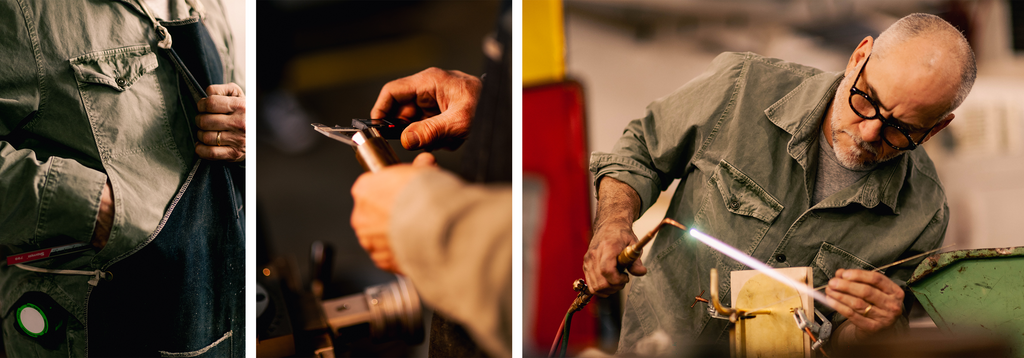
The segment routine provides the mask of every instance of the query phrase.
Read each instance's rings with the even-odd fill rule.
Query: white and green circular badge
[[[17,311],[17,318],[20,328],[27,334],[32,337],[38,337],[48,332],[48,325],[45,313],[37,306],[31,303],[26,303],[19,307]]]

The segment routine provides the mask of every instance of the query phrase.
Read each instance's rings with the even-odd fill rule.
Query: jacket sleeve
[[[700,152],[702,145],[712,134],[717,122],[723,119],[727,110],[731,107],[738,91],[737,82],[741,76],[748,53],[723,53],[714,59],[710,67],[703,73],[669,95],[655,101],[648,106],[644,117],[630,122],[610,153],[594,152],[591,157],[590,168],[597,186],[603,176],[608,176],[630,185],[638,194],[642,201],[641,213],[645,212],[657,199],[661,191],[665,190],[674,179],[684,177],[690,170],[691,160]]]
[[[39,244],[43,239],[61,237],[88,242],[93,232],[101,193],[107,177],[103,172],[88,168],[74,160],[55,156],[42,157],[24,143],[39,143],[23,139],[34,121],[42,120],[45,113],[41,109],[46,99],[46,92],[40,58],[37,35],[34,27],[26,26],[28,17],[10,1],[0,4],[0,51],[4,60],[0,68],[0,245],[18,245]]]
[[[400,192],[393,211],[390,240],[398,265],[413,283],[425,303],[462,324],[477,344],[494,357],[507,357],[511,355],[512,339],[511,301],[512,297],[512,190],[508,187],[490,187],[466,184],[452,174],[437,171],[419,174]]]

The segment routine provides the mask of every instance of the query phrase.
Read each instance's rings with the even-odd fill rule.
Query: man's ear
[[[956,114],[950,113],[950,114],[933,127],[929,134],[928,134],[924,140],[922,140],[921,144],[929,140],[935,135],[948,126],[954,118]]]
[[[859,44],[855,50],[851,55],[844,73],[849,73],[855,69],[864,59],[872,53],[873,45],[873,38],[870,36],[866,36]]]

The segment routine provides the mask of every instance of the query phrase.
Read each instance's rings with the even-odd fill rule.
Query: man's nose
[[[882,140],[882,129],[883,125],[881,120],[875,119],[865,119],[859,123],[859,127],[862,140],[866,142],[876,142]]]

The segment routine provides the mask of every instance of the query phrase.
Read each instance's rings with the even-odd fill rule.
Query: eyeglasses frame
[[[878,119],[883,125],[880,133],[884,142],[894,149],[902,151],[911,151],[917,148],[927,136],[938,124],[934,125],[923,135],[919,141],[914,141],[910,134],[900,126],[894,117],[887,118],[881,114],[880,107],[878,103],[866,93],[855,87],[870,58],[869,54],[853,83],[850,90],[849,105],[852,111],[860,117],[864,119]],[[859,95],[866,99],[875,109],[876,114],[871,117],[865,116],[855,109],[852,101],[854,95]],[[885,126],[892,127],[907,138],[909,145],[904,147],[898,147],[890,142],[884,134],[884,130]]]

